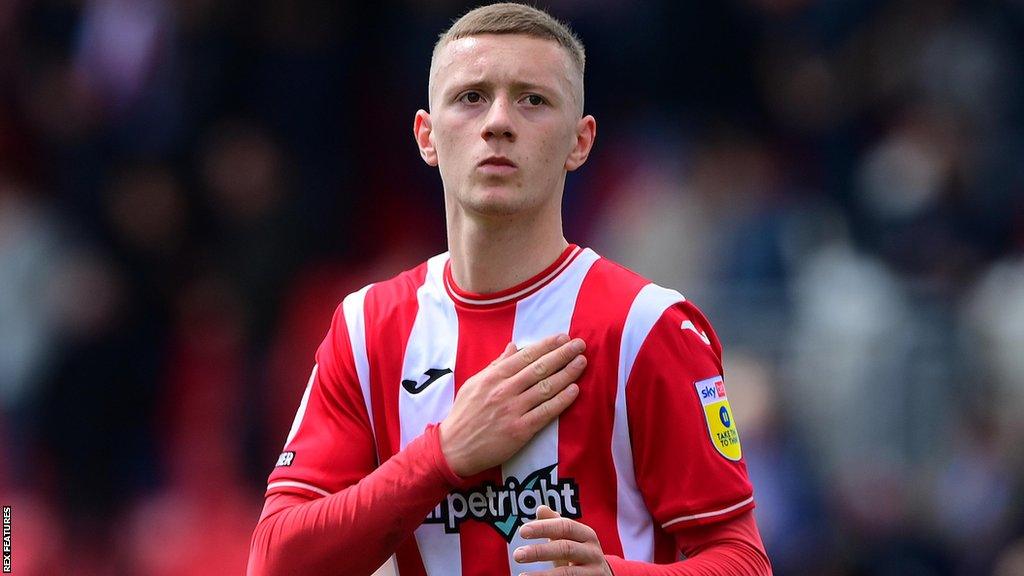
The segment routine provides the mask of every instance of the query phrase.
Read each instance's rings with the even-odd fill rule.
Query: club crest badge
[[[696,391],[702,405],[711,441],[717,451],[729,460],[736,461],[741,460],[741,448],[732,411],[727,398],[723,379],[720,375],[694,383]]]

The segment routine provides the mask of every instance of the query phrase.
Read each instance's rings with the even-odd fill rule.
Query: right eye
[[[460,96],[459,100],[467,103],[474,104],[479,102],[483,99],[479,92],[473,91],[469,91],[464,93]]]

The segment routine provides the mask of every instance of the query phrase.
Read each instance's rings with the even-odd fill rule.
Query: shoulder
[[[648,294],[654,286],[651,281],[630,269],[608,258],[599,255],[588,249],[583,257],[592,260],[580,287],[580,300],[576,306],[584,308],[591,316],[614,325],[621,326],[626,320],[636,306],[648,306]]]
[[[387,318],[398,315],[402,310],[415,308],[417,300],[417,292],[424,283],[428,275],[428,267],[433,268],[435,263],[442,265],[447,258],[447,252],[434,257],[412,268],[403,271],[385,280],[368,284],[357,290],[347,294],[335,307],[327,340],[336,348],[345,349],[352,343],[362,342],[367,332],[367,327]]]
[[[613,292],[628,292],[635,295],[638,290],[644,286],[651,283],[651,281],[623,265],[609,258],[600,255],[588,249],[594,261],[589,270],[587,279],[590,283],[606,286]]]
[[[633,271],[607,258],[600,258],[594,265],[594,271],[609,288],[610,293],[617,292],[628,300],[627,311],[622,326],[621,352],[627,372],[643,348],[650,350],[666,346],[683,353],[681,357],[693,357],[707,354],[713,358],[721,356],[721,345],[710,323],[700,309],[677,290],[656,284]]]
[[[428,276],[439,275],[448,256],[447,252],[435,256],[413,267],[384,280],[371,283],[347,295],[337,307],[336,318],[341,315],[350,322],[369,313],[379,317],[386,317],[393,311],[416,304],[418,291],[428,280]]]
[[[600,286],[607,297],[628,303],[624,329],[627,334],[643,337],[660,318],[667,313],[674,316],[678,311],[666,312],[677,308],[688,301],[679,291],[661,286],[628,268],[606,257],[600,257],[593,265],[588,279],[592,284]]]

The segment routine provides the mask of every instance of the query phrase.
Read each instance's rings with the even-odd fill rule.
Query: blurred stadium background
[[[569,179],[565,209],[567,236],[686,294],[706,311],[725,343],[727,372],[767,546],[778,575],[1024,575],[1024,0],[780,0],[662,1],[564,0],[540,3],[573,25],[588,46],[587,109],[599,119],[599,139],[589,164]],[[359,2],[202,0],[1,0],[0,25],[0,501],[13,507],[15,574],[149,575],[242,573],[267,474],[280,449],[332,310],[343,294],[445,250],[440,178],[420,161],[411,137],[413,112],[425,105],[429,51],[438,32],[470,5],[454,1]]]

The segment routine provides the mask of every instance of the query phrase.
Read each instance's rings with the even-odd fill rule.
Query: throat
[[[558,259],[569,245],[563,235],[560,195],[554,195],[547,201],[531,210],[526,210],[499,218],[476,215],[446,193],[446,217],[452,281],[461,290],[477,294],[489,294],[509,289],[535,276]]]
[[[450,245],[452,280],[459,290],[482,295],[501,292],[526,282],[540,274],[562,257],[570,245],[560,233],[557,237],[541,242],[521,237],[490,238],[489,242],[468,243],[458,247]]]

